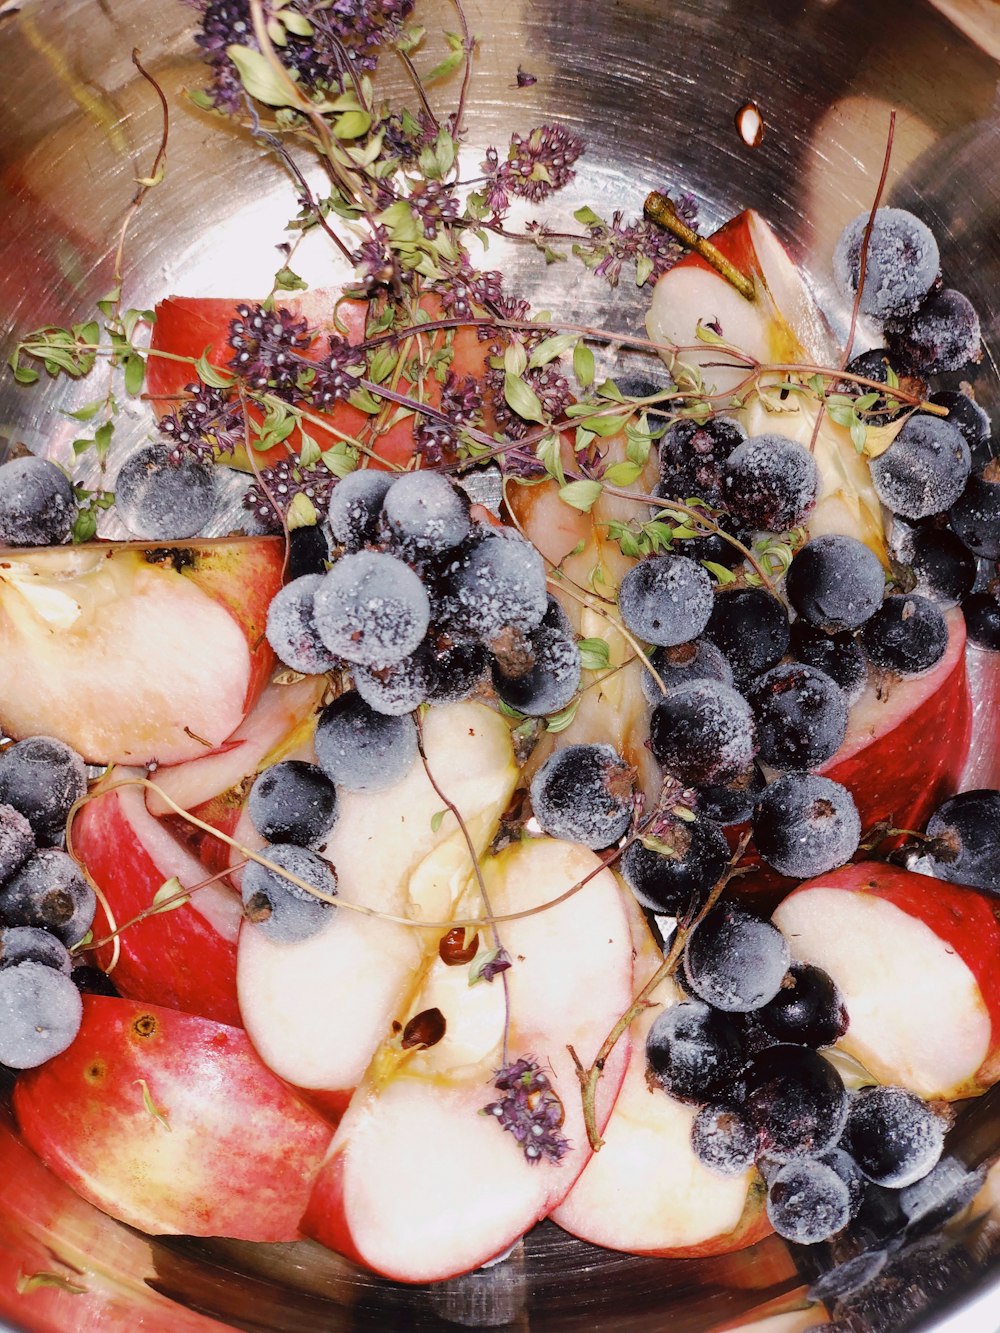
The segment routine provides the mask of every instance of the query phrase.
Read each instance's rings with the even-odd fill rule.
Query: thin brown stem
[[[430,104],[420,76],[408,54],[397,47],[393,47],[395,53],[403,65],[419,98],[425,114],[437,132],[440,128],[440,124]]]
[[[182,886],[179,891],[162,899],[157,903],[152,903],[133,917],[113,929],[103,938],[85,945],[79,944],[72,947],[71,953],[96,951],[110,944],[127,929],[188,900],[192,894],[224,879],[231,873],[246,865],[245,861],[233,865],[208,877],[194,885],[187,887]]]
[[[748,301],[754,301],[756,297],[755,285],[752,279],[743,273],[709,240],[701,236],[691,228],[678,216],[670,198],[655,191],[648,195],[644,204],[644,213],[647,218],[668,230],[686,246],[695,252],[714,268]]]
[[[462,83],[453,121],[452,134],[459,141],[462,137],[462,120],[472,77],[472,63],[475,44],[471,36],[465,11],[462,0],[452,0],[459,19],[465,55]]]
[[[607,1061],[618,1042],[634,1021],[649,1005],[656,990],[675,970],[691,932],[717,903],[726,886],[737,870],[751,836],[748,831],[742,837],[725,870],[696,917],[691,922],[679,922],[670,949],[663,962],[636,995],[628,1009],[620,1016],[603,1042],[590,1066],[584,1067],[575,1050],[569,1047],[581,1087],[584,1119],[591,1148],[598,1152],[604,1141],[597,1127],[596,1096]]]

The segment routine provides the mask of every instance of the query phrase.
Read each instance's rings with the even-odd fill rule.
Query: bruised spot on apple
[[[275,658],[264,636],[267,607],[281,584],[284,548],[277,538],[193,541],[180,547],[149,548],[132,543],[21,550],[0,557],[0,671],[6,684],[0,704],[0,725],[10,736],[52,735],[68,743],[91,763],[179,763],[221,746],[235,732],[267,682]],[[182,550],[192,558],[181,561],[159,559],[160,552]]]
[[[302,1223],[306,1233],[380,1274],[405,1282],[437,1281],[474,1269],[499,1254],[564,1199],[591,1155],[583,1120],[579,1083],[567,1047],[572,1045],[585,1065],[593,1059],[604,1037],[631,999],[633,946],[618,884],[591,850],[543,837],[518,844],[482,861],[491,907],[500,914],[530,909],[560,895],[593,871],[599,871],[578,893],[558,906],[503,924],[500,938],[515,962],[505,975],[510,997],[509,1059],[530,1055],[541,1062],[565,1111],[561,1130],[570,1147],[560,1161],[528,1162],[519,1143],[482,1109],[498,1097],[492,1080],[503,1061],[504,988],[496,982],[469,987],[465,970],[451,967],[436,956],[402,1020],[435,1005],[446,1019],[445,1037],[427,1050],[402,1053],[390,1038],[378,1053],[341,1122]],[[609,1056],[599,1088],[597,1125],[605,1126],[624,1076],[629,1043],[624,1039]],[[479,891],[471,885],[465,906],[475,902]]]
[[[152,1004],[176,1008],[227,1023],[240,1023],[236,991],[236,943],[242,909],[239,898],[226,884],[214,883],[197,890],[188,902],[128,926],[119,935],[120,956],[112,976],[122,994]],[[103,892],[119,927],[150,907],[159,888],[175,876],[188,889],[208,878],[206,870],[165,825],[148,812],[140,786],[124,786],[95,794],[76,816],[73,828],[74,853]],[[103,939],[111,929],[103,906],[99,902],[93,928],[95,940]],[[97,964],[108,967],[114,954],[110,943],[96,952]],[[141,772],[118,769],[108,774],[107,785]]]
[[[106,997],[85,996],[81,1030],[71,1048],[18,1081],[13,1104],[22,1136],[48,1166],[82,1196],[111,1215],[150,1234],[220,1236],[259,1241],[289,1241],[299,1236],[298,1222],[331,1134],[329,1125],[261,1064],[243,1031],[191,1015]]]
[[[848,1030],[837,1044],[881,1082],[903,1085],[925,1098],[955,1099],[978,1094],[1000,1078],[1000,929],[994,902],[976,891],[875,862],[850,865],[801,885],[780,904],[772,917],[788,939],[792,957],[825,968],[842,991],[850,1020]]]

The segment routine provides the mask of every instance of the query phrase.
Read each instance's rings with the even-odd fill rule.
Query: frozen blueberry
[[[969,640],[982,647],[1000,652],[1000,603],[991,592],[972,593],[962,604]]]
[[[759,754],[762,762],[775,768],[804,770],[816,768],[834,755],[844,741],[848,717],[848,705],[843,691],[826,673],[813,667],[793,663],[777,666],[760,676],[746,694],[754,715],[759,739]]]
[[[241,890],[246,918],[278,943],[294,943],[313,936],[327,924],[334,905],[294,883],[283,875],[255,861],[249,861],[243,872]],[[295,875],[312,888],[330,897],[335,897],[337,892],[336,876],[330,864],[309,850],[290,844],[274,844],[262,849],[261,854],[281,869]]]
[[[72,958],[66,946],[48,929],[30,926],[11,926],[0,929],[0,969],[30,961],[52,967],[69,977],[72,970]]]
[[[545,568],[542,556],[531,544],[513,533],[497,531],[483,535],[449,565],[441,579],[446,586],[443,605],[444,619],[462,633],[476,637],[490,645],[508,627],[528,633],[540,624],[548,609]]]
[[[360,469],[345,475],[332,490],[327,516],[327,521],[334,539],[349,551],[356,551],[376,538],[379,518],[385,498],[395,478],[392,473],[368,469]]]
[[[758,801],[753,818],[754,842],[763,860],[780,874],[799,879],[811,878],[845,864],[858,848],[861,834],[860,818],[850,791],[832,780],[813,774],[786,773],[765,788]]]
[[[751,764],[746,770],[728,783],[720,785],[704,785],[699,788],[699,810],[702,815],[724,826],[741,823],[749,819],[760,793],[766,784],[764,776],[757,764]]]
[[[942,288],[931,293],[914,314],[902,319],[887,321],[885,328],[886,341],[891,353],[904,368],[919,374],[932,375],[960,369],[970,361],[977,361],[981,355],[981,331],[979,317],[968,298],[954,289]]]
[[[980,788],[962,792],[950,798],[938,807],[927,824],[927,835],[934,840],[925,850],[936,877],[947,881],[975,886],[1000,898],[1000,791]]]
[[[419,559],[442,554],[458,546],[470,533],[469,499],[465,492],[456,488],[444,474],[421,470],[403,474],[395,480],[385,496],[379,527],[388,537],[394,548],[407,559]]]
[[[801,620],[796,620],[791,627],[789,650],[795,659],[828,675],[843,691],[848,704],[854,704],[863,692],[868,678],[868,667],[863,651],[855,638],[848,632],[829,635]]]
[[[684,973],[688,984],[695,994],[717,1009],[743,1013],[762,1008],[777,994],[789,965],[789,946],[778,928],[731,903],[720,903],[693,929],[686,942],[684,953]]]
[[[322,843],[335,824],[338,814],[336,788],[318,766],[301,760],[287,760],[270,765],[256,779],[247,798],[247,812],[259,835],[269,842],[293,843],[300,846],[315,847]]]
[[[760,1135],[761,1150],[773,1160],[782,1161],[803,1157],[819,1157],[836,1145],[847,1121],[849,1098],[840,1076],[831,1064],[810,1047],[798,1044],[779,1044],[769,1046],[752,1057],[746,1069],[747,1093],[745,1105],[749,1118]]]
[[[713,643],[703,638],[668,648],[656,648],[648,660],[667,690],[698,680],[715,680],[730,686],[733,684],[733,672],[727,658]],[[644,669],[641,674],[641,686],[647,702],[654,705],[662,699],[663,692],[651,673]]]
[[[714,416],[702,424],[692,419],[680,419],[670,425],[660,442],[659,453],[661,485],[656,494],[682,501],[691,498],[700,498],[717,505],[722,497],[722,479],[725,462],[732,452],[746,440],[746,432],[736,420],[722,416]]]
[[[809,1045],[816,1048],[833,1045],[848,1029],[849,1018],[842,994],[833,979],[822,969],[807,963],[793,962],[787,971],[776,994],[756,1015],[758,1023],[777,1042]]]
[[[632,818],[634,773],[611,746],[602,744],[579,744],[559,749],[542,764],[531,781],[530,798],[535,817],[544,831],[554,837],[578,842],[595,849],[607,847],[618,841],[627,831]]]
[[[790,631],[787,611],[779,599],[763,589],[748,587],[724,590],[716,595],[711,616],[703,636],[716,645],[729,661],[737,687],[742,687],[781,660],[788,648]]]
[[[323,574],[304,574],[284,586],[273,598],[268,609],[266,629],[267,639],[279,660],[286,666],[305,675],[318,675],[342,665],[341,660],[327,648],[320,638],[314,619],[313,597],[323,581]]]
[[[83,877],[74,860],[64,852],[51,848],[44,848],[35,852],[0,890],[0,918],[8,925],[37,927],[51,930],[67,947],[78,943],[90,928],[96,909],[96,900],[93,890]]]
[[[945,608],[956,605],[972,591],[977,576],[977,561],[967,546],[953,532],[933,527],[924,527],[916,530],[909,545],[908,564],[915,578],[913,591],[930,598]]]
[[[883,568],[877,556],[865,545],[853,537],[837,534],[824,534],[811,540],[794,555],[786,577],[786,589],[789,601],[799,615],[810,624],[831,633],[858,628],[872,615],[882,602],[885,584]]]
[[[71,979],[58,969],[38,962],[27,960],[16,965],[0,968],[0,1063],[14,1069],[27,1069],[39,1066],[68,1048],[76,1037],[82,1021],[82,1002],[79,992]]]
[[[746,1054],[740,1030],[730,1017],[699,1000],[686,1000],[667,1007],[656,1019],[649,1031],[646,1043],[646,1056],[651,1077],[670,1095],[682,1101],[704,1103],[731,1095],[735,1081],[744,1067]]]
[[[730,1103],[716,1103],[701,1107],[692,1125],[691,1141],[694,1154],[702,1164],[718,1174],[727,1176],[740,1175],[753,1166],[757,1151],[757,1134],[747,1117],[738,1107]]]
[[[621,860],[621,873],[641,906],[659,915],[682,916],[698,906],[718,880],[729,861],[730,851],[725,838],[718,826],[708,819],[700,817],[692,820],[672,819],[657,833],[657,846],[650,847],[638,840],[629,844]]]
[[[902,209],[885,207],[876,211],[871,230],[865,265],[865,275],[860,308],[863,313],[879,320],[905,315],[916,309],[937,278],[941,266],[938,245],[930,229],[912,213]],[[834,251],[834,275],[840,290],[850,299],[854,299],[860,278],[861,254],[870,213],[866,211],[855,218],[841,234]]]
[[[61,845],[64,838],[66,820],[71,806],[86,792],[87,782],[83,758],[63,742],[50,737],[36,736],[20,741],[0,753],[0,802],[10,805],[27,818],[39,845]]]
[[[911,1185],[926,1175],[936,1164],[943,1150],[945,1129],[944,1121],[919,1097],[903,1087],[884,1085],[862,1089],[852,1102],[844,1136],[844,1144],[864,1174],[875,1183],[896,1189]]]
[[[915,415],[908,420],[888,448],[869,463],[873,485],[881,501],[894,513],[910,519],[919,519],[945,511],[960,497],[969,477],[971,460],[969,448],[959,429],[943,419],[924,415]]]
[[[619,612],[626,627],[643,641],[664,647],[673,647],[696,638],[706,626],[713,607],[713,583],[707,571],[688,557],[665,554],[651,557],[639,562],[628,571],[621,582],[618,595]]]
[[[0,882],[6,881],[28,858],[35,849],[35,837],[30,824],[23,814],[10,805],[0,805]]]
[[[423,643],[414,654],[386,666],[354,666],[353,671],[354,684],[358,693],[376,712],[396,716],[411,712],[428,700],[431,688],[431,657]]]
[[[42,458],[27,456],[9,461],[0,466],[0,543],[10,546],[40,546],[62,543],[70,533],[76,509],[72,484],[62,469]]]
[[[716,682],[697,681],[672,689],[653,710],[650,725],[650,744],[654,757],[672,775],[686,785],[702,786],[728,783],[746,770],[757,753],[757,736],[752,713],[745,699],[733,689]]]
[[[467,698],[483,686],[489,674],[490,666],[489,653],[485,646],[473,641],[460,641],[447,647],[433,652],[430,657],[428,686],[429,690],[428,699],[431,703],[456,702]]]
[[[819,490],[819,473],[814,457],[806,447],[789,438],[773,433],[752,437],[733,451],[726,462],[723,475],[723,492],[726,505],[736,520],[750,529],[782,532],[801,524],[816,503]]]
[[[580,652],[572,635],[543,624],[526,637],[522,652],[509,654],[493,666],[493,683],[499,697],[508,705],[529,716],[541,716],[557,712],[567,707],[579,690],[581,675]]]
[[[903,675],[920,673],[936,665],[944,655],[948,644],[948,627],[940,608],[928,598],[913,593],[893,596],[887,599],[879,610],[867,623],[862,632],[862,640],[866,653],[875,666],[883,670]]]
[[[323,578],[313,595],[313,618],[321,639],[330,652],[363,666],[387,665],[398,661],[414,652],[426,634],[430,617],[430,605],[427,591],[417,574],[399,559],[381,552],[363,551],[342,556]]]
[[[417,758],[417,734],[413,719],[408,716],[390,716],[377,713],[352,690],[340,696],[324,709],[320,716],[315,735],[316,756],[321,768],[335,784],[348,790],[383,790],[393,786],[406,776]]]
[[[971,477],[964,491],[952,505],[950,519],[952,528],[966,548],[978,557],[993,561],[1000,561],[1000,474],[1000,468],[992,462],[984,471]]]
[[[115,484],[115,509],[128,531],[138,538],[160,540],[188,538],[202,532],[214,516],[218,502],[216,474],[212,464],[198,461],[189,455],[184,455],[179,462],[172,459],[173,449],[166,444],[151,444],[140,449],[121,466]]]
[[[988,414],[969,393],[958,390],[941,390],[930,395],[929,401],[933,404],[947,409],[947,420],[961,431],[973,452],[985,445],[991,436],[991,422]]]
[[[850,1204],[847,1186],[830,1166],[818,1160],[798,1160],[784,1164],[769,1184],[766,1207],[767,1215],[776,1233],[785,1239],[800,1244],[814,1244],[832,1237],[846,1226],[850,1217]]]

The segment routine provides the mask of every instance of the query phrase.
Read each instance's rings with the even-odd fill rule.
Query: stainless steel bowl
[[[577,179],[553,211],[564,222],[579,204],[638,211],[649,188],[688,189],[696,196],[705,229],[749,205],[762,210],[806,269],[836,323],[844,319],[831,290],[829,255],[842,223],[871,204],[892,106],[899,110],[888,198],[917,205],[940,238],[945,271],[982,311],[987,348],[1000,348],[1000,122],[997,111],[1000,5],[990,0],[679,0],[469,0],[471,28],[483,39],[469,111],[472,170],[484,146],[549,118],[568,124],[588,142]],[[27,329],[83,319],[110,286],[117,233],[139,176],[146,174],[159,134],[159,106],[129,58],[136,47],[171,99],[167,178],[149,194],[129,231],[124,302],[141,308],[168,294],[259,296],[269,289],[285,219],[296,211],[290,181],[244,136],[228,133],[184,101],[182,89],[199,85],[202,71],[191,41],[192,10],[177,0],[8,0],[0,5],[0,349],[5,357]],[[277,1330],[443,1329],[461,1326],[551,1330],[704,1330],[807,1305],[808,1262],[773,1237],[739,1254],[681,1261],[643,1260],[586,1247],[543,1224],[505,1262],[484,1273],[433,1288],[401,1287],[371,1277],[311,1244],[268,1246],[142,1237],[81,1202],[37,1163],[0,1115],[0,1309],[14,1326],[28,1329]],[[1000,1323],[1000,1284],[996,1270],[999,1201],[994,1218],[986,1204],[963,1242],[966,1261],[940,1277],[918,1264],[909,1299],[921,1322],[949,1312],[965,1333],[992,1333]],[[637,328],[644,300],[627,281],[614,293],[570,265],[546,266],[537,251],[491,250],[542,306],[604,328]],[[76,431],[61,412],[102,391],[54,380],[24,390],[0,379],[0,436],[35,450],[67,448]],[[985,1099],[965,1113],[955,1144],[969,1164],[989,1162],[1000,1147],[997,1101]],[[751,151],[735,133],[734,112],[750,98],[759,103],[766,125],[762,146]],[[312,241],[298,253],[295,267],[315,285],[344,275]],[[990,356],[976,377],[977,396],[988,408],[1000,408],[1000,381]],[[118,438],[141,440],[149,421],[142,409],[126,417]],[[449,25],[446,7],[420,1],[429,30]],[[538,77],[531,87],[515,86],[519,64]]]

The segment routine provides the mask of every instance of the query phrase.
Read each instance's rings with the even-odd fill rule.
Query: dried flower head
[[[189,455],[199,461],[206,461],[220,454],[231,454],[244,439],[245,425],[240,400],[231,389],[210,386],[200,381],[185,386],[185,393],[191,397],[159,421],[158,430],[171,447],[170,461],[179,463],[184,455]]]
[[[304,319],[298,319],[285,308],[269,311],[259,304],[251,305],[244,303],[236,307],[236,316],[230,323],[229,343],[234,353],[227,365],[254,391],[270,391],[287,398],[292,397],[305,362],[303,355],[315,336]]]
[[[510,1132],[521,1147],[528,1162],[536,1164],[544,1159],[557,1164],[570,1148],[569,1141],[560,1133],[564,1118],[564,1108],[547,1075],[533,1056],[526,1056],[510,1063],[495,1072],[494,1085],[504,1096],[483,1108],[483,1114],[494,1116],[504,1130]]]

